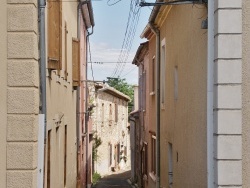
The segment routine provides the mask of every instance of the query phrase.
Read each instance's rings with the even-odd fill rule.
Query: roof
[[[138,66],[138,62],[141,62],[143,59],[148,50],[148,40],[147,42],[141,43],[137,50],[137,51],[134,58],[132,62],[132,64],[134,64]]]
[[[123,99],[127,101],[130,101],[131,100],[130,97],[117,90],[112,87],[104,87],[103,89],[99,89],[98,91],[103,92],[105,92],[114,96],[119,97],[117,98]]]
[[[82,10],[82,12],[84,20],[85,23],[87,28],[93,27],[95,25],[94,21],[94,17],[92,5],[92,1],[90,0],[84,0],[86,1],[81,1],[79,2],[83,3],[81,8]]]

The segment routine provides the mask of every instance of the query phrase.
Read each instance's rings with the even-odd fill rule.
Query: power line
[[[113,77],[117,75],[120,76],[123,71],[125,67],[126,64],[123,62],[126,62],[129,56],[131,48],[132,48],[133,41],[136,31],[140,15],[140,8],[138,2],[138,0],[131,0],[130,5],[130,9],[127,24],[124,39],[122,45],[122,46],[118,59],[117,64],[113,71],[112,76]]]
[[[89,59],[91,64],[92,78],[94,82],[94,78],[93,67],[91,54],[90,43],[88,39],[89,53]]]

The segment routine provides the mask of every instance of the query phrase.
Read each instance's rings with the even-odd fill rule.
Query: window
[[[62,33],[61,29],[62,25],[62,14],[61,16],[62,1],[60,0],[56,0],[52,1],[48,1],[48,49],[48,69],[53,70],[60,70],[62,67],[61,60],[62,62]]]
[[[147,143],[144,142],[143,144],[142,153],[141,157],[142,155],[142,175],[147,175],[148,171],[147,162]]]
[[[113,165],[112,164],[112,144],[109,144],[109,166]]]
[[[102,117],[101,115],[102,121],[102,126],[104,126],[104,112],[105,114],[104,109],[104,103],[102,103],[102,107],[101,109]]]
[[[66,187],[66,180],[67,172],[66,174],[67,170],[67,125],[65,125],[64,136],[64,187]]]
[[[161,106],[163,110],[165,107],[165,96],[166,92],[165,94],[166,77],[166,54],[165,43],[165,39],[163,39],[161,43],[161,59],[160,68],[160,72],[161,82],[160,80],[161,86]]]
[[[64,79],[67,80],[68,73],[67,66],[67,47],[68,49],[67,42],[67,36],[68,32],[67,27],[67,22],[65,22],[64,38],[65,42],[64,49],[64,54],[65,52],[64,57]]]
[[[112,120],[114,119],[112,119],[113,115],[113,111],[112,104],[110,104],[109,107],[109,125],[111,126],[113,122]]]
[[[179,67],[175,66],[174,73],[174,99],[177,100],[178,98],[178,68]]]
[[[51,162],[50,164],[51,160],[51,130],[48,131],[48,135],[47,148],[48,148],[47,151],[47,188],[48,188],[52,187],[50,185],[50,180],[51,176],[50,178],[51,172],[50,170],[51,166]]]
[[[115,122],[118,122],[118,106],[116,102],[115,107]]]
[[[153,135],[151,137],[151,171],[154,175],[156,172],[156,137],[157,136]]]
[[[168,172],[168,176],[169,186],[171,187],[173,183],[173,155],[172,144],[170,143],[168,143],[168,170],[169,168]]]
[[[151,74],[152,78],[151,81],[152,79],[151,87],[151,91],[150,95],[154,95],[155,93],[155,57],[153,57],[151,65]]]
[[[75,87],[80,85],[80,43],[78,39],[73,38],[72,41],[72,72],[73,86]]]

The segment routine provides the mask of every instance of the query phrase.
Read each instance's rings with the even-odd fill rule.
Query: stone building
[[[101,139],[102,143],[97,149],[97,157],[96,161],[93,161],[93,167],[94,171],[102,175],[110,174],[113,171],[117,171],[121,169],[124,169],[130,166],[130,135],[128,121],[128,103],[131,99],[129,97],[113,88],[105,85],[99,84],[95,84],[95,86],[90,87],[90,100],[92,103],[93,108],[91,117],[92,121],[93,134],[93,138],[97,137]]]

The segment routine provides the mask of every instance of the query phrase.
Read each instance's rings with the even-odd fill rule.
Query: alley
[[[108,176],[106,176],[100,180],[99,181],[95,186],[92,187],[97,188],[108,188],[112,187],[123,188],[129,188],[131,187],[129,183],[128,184],[127,179],[129,179],[131,174],[130,175],[130,171],[123,171],[121,172],[115,173]]]

